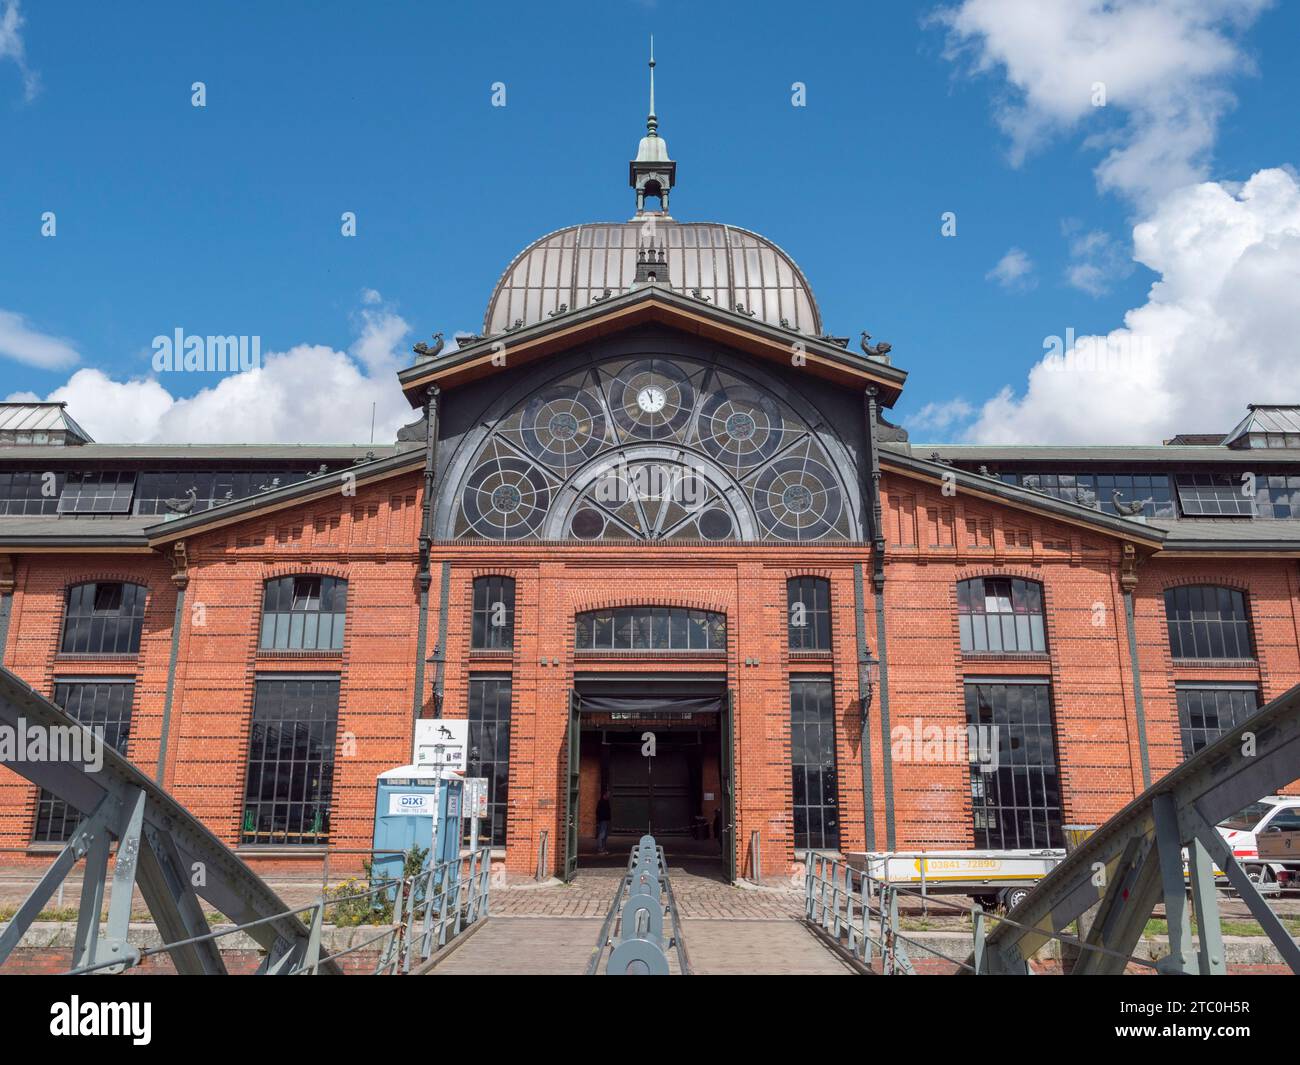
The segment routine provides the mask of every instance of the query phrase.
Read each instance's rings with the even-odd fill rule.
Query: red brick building
[[[615,835],[646,831],[718,855],[721,875],[744,874],[757,839],[766,873],[786,871],[804,849],[1022,848],[1060,845],[1063,824],[1099,822],[1219,731],[1300,680],[1300,418],[1294,408],[1254,408],[1232,432],[1132,448],[917,446],[881,414],[899,399],[907,374],[864,336],[861,355],[823,325],[812,288],[788,254],[760,235],[728,225],[678,222],[667,213],[675,169],[653,119],[629,172],[639,211],[631,222],[573,226],[537,240],[512,261],[490,296],[482,334],[424,349],[397,382],[421,415],[392,447],[107,445],[94,443],[57,404],[0,408],[0,642],[4,665],[106,735],[253,863],[302,863],[370,846],[376,774],[409,760],[417,716],[470,717],[472,772],[491,779],[493,836],[511,873],[532,874],[540,860],[562,873],[591,848],[598,796],[609,791]],[[0,845],[8,861],[31,861],[66,838],[73,814],[20,778],[0,769]]]

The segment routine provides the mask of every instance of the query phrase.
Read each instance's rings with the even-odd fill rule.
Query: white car
[[[1300,796],[1270,796],[1257,801],[1218,825],[1217,829],[1232,849],[1233,856],[1245,870],[1252,881],[1263,886],[1295,880],[1296,872],[1281,864],[1259,864],[1257,834],[1269,830],[1300,830]]]

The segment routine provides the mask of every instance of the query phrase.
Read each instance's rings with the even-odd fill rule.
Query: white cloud
[[[264,353],[260,368],[230,375],[190,397],[178,398],[169,390],[169,375],[117,382],[98,369],[82,368],[46,399],[67,401],[70,414],[100,442],[239,443],[286,442],[368,442],[374,405],[374,442],[391,444],[398,428],[416,418],[395,380],[396,371],[411,361],[399,344],[409,331],[407,323],[379,300],[363,297],[367,306],[358,314],[359,336],[347,353],[323,345],[299,344],[284,352]]]
[[[1261,170],[1242,186],[1206,182],[1175,191],[1133,232],[1136,259],[1160,275],[1149,291],[1147,302],[1125,313],[1123,326],[1104,336],[1078,337],[1070,354],[1050,353],[1031,369],[1023,396],[1006,387],[984,405],[968,436],[979,442],[1154,442],[1180,432],[1225,432],[1244,416],[1247,402],[1300,403],[1300,184],[1287,169]]]
[[[948,401],[927,403],[914,414],[906,419],[906,425],[909,431],[928,431],[943,432],[969,420],[975,413],[975,409],[967,402],[959,397]]]
[[[1116,281],[1126,278],[1133,273],[1134,267],[1131,256],[1121,244],[1102,230],[1083,230],[1079,222],[1072,219],[1066,221],[1062,227],[1069,243],[1069,261],[1065,270],[1065,276],[1068,284],[1093,296],[1100,296],[1108,293]]]
[[[22,77],[25,100],[30,101],[39,93],[40,83],[39,75],[28,67],[25,48],[21,33],[25,21],[21,16],[19,0],[6,0],[4,10],[0,14],[0,60],[9,59],[14,61]]]
[[[1014,290],[1025,290],[1035,287],[1036,283],[1032,276],[1034,265],[1028,254],[1018,247],[1011,247],[985,276],[986,280],[995,281],[1004,288]]]
[[[1055,134],[1118,112],[1124,124],[1093,136],[1088,144],[1107,151],[1096,171],[1100,187],[1121,192],[1149,207],[1164,193],[1204,178],[1220,119],[1234,100],[1216,81],[1253,69],[1236,39],[1272,0],[991,0],[966,0],[938,11],[931,19],[948,28],[948,58],[969,57],[974,72],[1004,71],[1012,93],[997,106],[997,121],[1011,138],[1011,158],[1015,166]],[[1095,106],[1097,86],[1103,86],[1105,107]]]
[[[0,309],[0,355],[43,369],[63,369],[80,361],[77,352],[69,341],[42,333],[30,326],[22,314]]]

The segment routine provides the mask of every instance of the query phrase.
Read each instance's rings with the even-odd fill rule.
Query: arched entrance
[[[630,848],[642,834],[650,833],[677,862],[726,880],[734,879],[732,758],[730,696],[723,674],[695,674],[578,672],[571,696],[569,747],[570,762],[565,873],[570,879],[579,865],[621,866]],[[607,803],[610,823],[607,855],[599,852],[597,831],[602,802]]]

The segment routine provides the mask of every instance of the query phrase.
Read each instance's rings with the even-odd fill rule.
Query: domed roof
[[[541,322],[563,305],[570,311],[586,308],[596,297],[627,291],[636,277],[637,244],[651,240],[666,252],[668,286],[685,295],[697,289],[716,306],[731,310],[739,305],[770,325],[780,325],[784,318],[790,327],[820,337],[823,325],[810,284],[796,264],[780,247],[757,233],[724,224],[678,222],[662,216],[643,216],[634,221],[577,225],[552,232],[531,244],[511,262],[493,291],[484,319],[484,334],[500,333],[520,319],[525,326]]]

